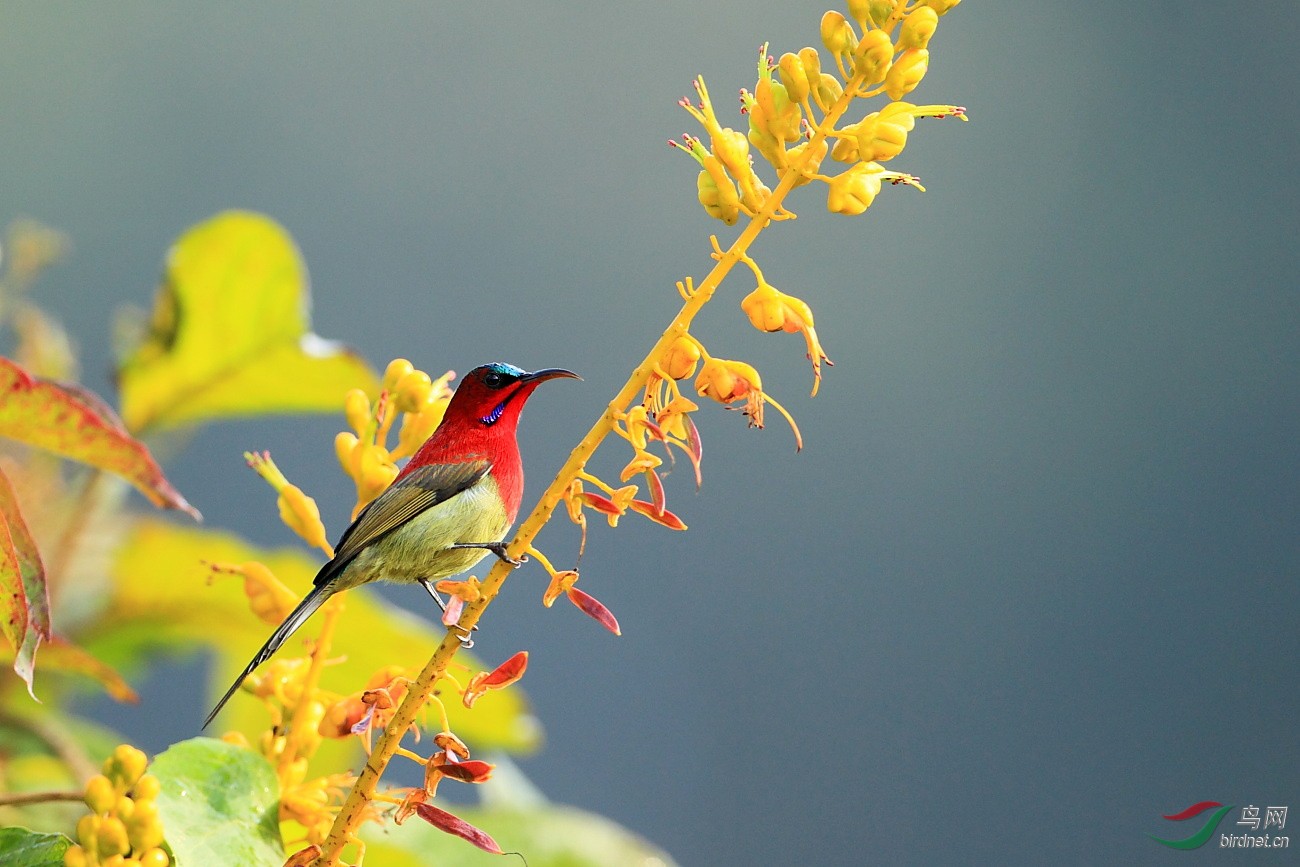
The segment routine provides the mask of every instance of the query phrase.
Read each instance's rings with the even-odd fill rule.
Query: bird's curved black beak
[[[575,373],[566,369],[556,368],[547,368],[532,372],[524,375],[519,378],[519,382],[540,382],[556,378],[570,378],[582,380],[582,377]]]

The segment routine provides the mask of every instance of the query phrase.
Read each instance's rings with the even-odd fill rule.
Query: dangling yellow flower
[[[741,307],[753,325],[760,330],[768,332],[784,331],[788,333],[803,333],[807,346],[808,357],[812,365],[814,374],[813,397],[817,393],[821,378],[821,362],[834,366],[821,347],[814,328],[812,311],[804,301],[781,292],[765,282],[760,282],[757,288],[742,300]]]

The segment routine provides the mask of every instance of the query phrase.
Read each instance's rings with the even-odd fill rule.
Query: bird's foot
[[[473,548],[486,550],[494,554],[501,560],[516,568],[524,562],[526,558],[522,559],[517,559],[507,555],[507,542],[494,542],[490,543],[457,543],[450,546],[450,548],[467,549]]]
[[[430,580],[426,578],[418,578],[417,580],[429,594],[436,603],[442,612],[446,613],[446,604],[441,598],[439,594]]]
[[[450,628],[458,630],[462,648],[469,649],[475,645],[471,634],[479,629],[476,624],[469,629],[456,625]],[[435,589],[433,582],[426,578],[419,578],[418,581],[436,602],[441,610],[445,613],[447,609],[446,604]]]

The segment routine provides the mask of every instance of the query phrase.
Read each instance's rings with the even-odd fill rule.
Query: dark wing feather
[[[423,466],[399,478],[383,493],[367,506],[340,539],[334,558],[323,567],[314,580],[316,586],[322,585],[343,569],[364,549],[430,507],[445,501],[478,483],[492,467],[488,460]]]

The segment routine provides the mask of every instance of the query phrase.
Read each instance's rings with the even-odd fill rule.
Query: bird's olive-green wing
[[[365,548],[404,524],[419,513],[464,491],[479,482],[490,469],[490,461],[481,460],[467,462],[424,466],[405,474],[365,508],[340,539],[334,558],[321,569],[313,582],[322,585],[340,571]]]

